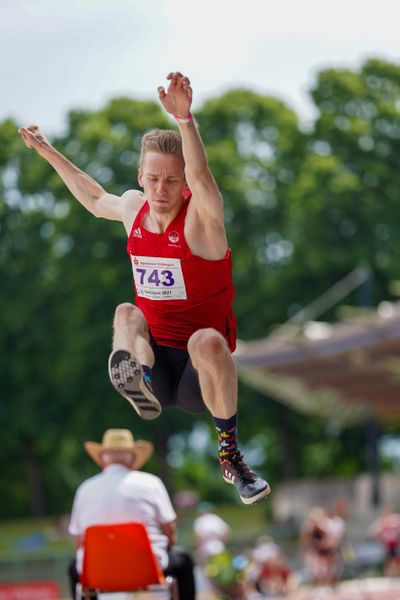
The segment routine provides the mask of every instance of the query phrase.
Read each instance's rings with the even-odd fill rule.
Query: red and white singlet
[[[146,200],[135,219],[128,240],[127,248],[132,264],[136,295],[136,304],[144,314],[154,340],[160,345],[186,349],[188,340],[193,333],[199,329],[211,327],[219,331],[226,339],[232,352],[236,347],[236,324],[232,309],[233,294],[231,250],[228,249],[225,257],[220,260],[206,260],[192,254],[184,238],[184,223],[189,201],[188,199],[177,216],[163,233],[159,234],[148,231],[141,225],[144,215],[150,210]]]

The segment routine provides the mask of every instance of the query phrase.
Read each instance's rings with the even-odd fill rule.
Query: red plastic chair
[[[164,594],[164,598],[175,600],[173,580],[165,577],[153,552],[145,526],[139,522],[130,523],[99,525],[89,526],[85,533],[83,571],[81,576],[82,598],[88,599],[97,593],[148,591]]]

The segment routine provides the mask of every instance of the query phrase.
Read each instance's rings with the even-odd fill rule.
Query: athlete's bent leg
[[[114,322],[113,350],[109,358],[109,373],[112,384],[121,395],[128,400],[139,415],[145,419],[153,419],[159,416],[161,407],[151,388],[151,369],[154,363],[154,354],[149,342],[149,333],[147,324],[143,314],[138,308],[128,302],[118,306],[115,313]]]
[[[127,350],[135,356],[139,360],[141,364],[146,365],[151,368],[154,363],[154,354],[150,344],[150,340],[148,326],[142,311],[130,303],[123,303],[117,306],[115,313],[113,327],[113,350],[117,350],[122,348]]]
[[[204,402],[213,416],[222,419],[228,419],[237,412],[237,378],[235,364],[226,342],[222,335],[214,329],[208,328],[196,331],[190,338],[188,344],[188,350],[194,368],[198,371],[199,381]]]
[[[212,328],[199,330],[192,335],[188,344],[188,349],[193,366],[198,372],[200,386],[204,403],[212,414],[217,431],[219,443],[219,455],[224,481],[236,485],[242,501],[247,504],[252,504],[265,497],[270,493],[270,488],[267,482],[250,470],[245,463],[237,445],[237,378],[235,365],[232,356],[225,340],[221,334]]]

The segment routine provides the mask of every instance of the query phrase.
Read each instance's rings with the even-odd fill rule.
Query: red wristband
[[[178,117],[174,115],[174,117],[178,124],[179,123],[189,123],[193,121],[193,117],[191,112],[190,112],[187,118],[184,118]]]

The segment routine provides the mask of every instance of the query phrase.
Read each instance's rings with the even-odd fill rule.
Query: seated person
[[[146,441],[135,441],[130,431],[123,429],[109,429],[104,434],[102,443],[86,442],[85,449],[94,461],[102,468],[102,472],[84,481],[79,487],[74,498],[69,531],[75,538],[77,550],[76,558],[69,567],[72,597],[75,598],[75,592],[83,562],[83,550],[82,543],[86,527],[97,524],[132,522],[141,522],[145,524],[154,552],[165,574],[174,576],[177,581],[179,597],[185,600],[193,600],[195,596],[195,586],[192,560],[185,550],[175,545],[176,539],[176,515],[167,491],[161,480],[156,476],[139,470],[153,454],[153,445]]]

